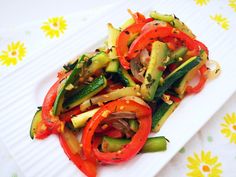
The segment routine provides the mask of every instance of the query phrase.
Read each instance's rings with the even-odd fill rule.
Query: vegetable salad
[[[58,136],[61,145],[69,159],[87,176],[96,176],[98,167],[105,164],[113,164],[122,163],[141,153],[165,151],[169,140],[163,136],[149,137],[150,132],[158,132],[170,115],[187,95],[198,93],[202,90],[207,80],[217,77],[220,72],[220,66],[214,61],[208,59],[209,53],[207,47],[199,41],[190,29],[174,15],[161,14],[155,11],[151,12],[149,18],[140,13],[128,10],[131,16],[122,26],[115,28],[110,22],[108,26],[108,37],[102,46],[91,52],[82,54],[66,64],[58,73],[57,80],[48,91],[44,99],[42,106],[38,108],[33,118],[30,130],[31,139],[44,139],[53,134]],[[198,80],[192,85],[192,80]],[[212,70],[211,65],[216,65]],[[82,139],[78,138],[80,133]]]

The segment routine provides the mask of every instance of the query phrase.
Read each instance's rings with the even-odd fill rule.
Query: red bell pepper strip
[[[129,63],[126,58],[126,56],[128,52],[128,42],[132,34],[139,33],[141,33],[140,32],[142,28],[145,24],[146,23],[137,23],[139,24],[134,24],[128,27],[121,32],[117,40],[116,46],[117,55],[121,64],[125,69],[129,69],[130,68]]]
[[[121,138],[123,135],[124,134],[120,131],[116,129],[112,128],[108,130],[103,133],[103,135],[105,135],[109,137],[116,138]]]
[[[60,121],[58,116],[56,116],[52,115],[51,111],[55,100],[57,95],[57,91],[60,81],[55,82],[53,85],[49,90],[46,96],[45,95],[44,101],[42,107],[42,119],[45,125],[50,129],[52,133],[58,133],[63,131],[64,129],[64,122]]]
[[[195,40],[195,44],[196,43],[199,45],[200,49],[204,50],[207,54],[208,56],[209,54],[208,48],[205,46],[206,45],[201,42],[197,40]]]
[[[64,134],[59,134],[59,140],[62,147],[65,153],[72,162],[87,176],[90,177],[96,177],[96,172],[97,164],[92,161],[87,160],[81,157],[81,155],[77,153],[78,154],[73,154],[71,150],[68,145],[67,141],[63,135]]]
[[[87,124],[84,129],[82,136],[83,151],[86,158],[90,158],[92,153],[92,140],[96,129],[99,125],[110,113],[118,111],[124,111],[135,112],[137,118],[139,122],[139,129],[136,133],[132,138],[130,143],[125,146],[124,148],[117,152],[109,153],[105,153],[101,152],[97,149],[93,151],[96,158],[103,163],[110,164],[114,164],[128,160],[135,156],[138,153],[145,143],[148,136],[151,130],[151,121],[152,117],[151,108],[131,100],[128,101],[120,99],[109,103],[100,108]]]
[[[207,69],[206,65],[203,65],[199,70],[200,74],[200,78],[199,81],[197,85],[193,87],[191,86],[187,86],[186,88],[186,92],[189,94],[195,94],[200,92],[203,88],[206,82],[207,78],[205,75],[205,73],[207,70]]]
[[[180,42],[178,39],[171,37],[167,37],[165,38],[164,38],[161,40],[167,44],[169,49],[171,50],[175,50],[181,46],[182,46],[181,40]]]
[[[130,68],[129,63],[127,60],[128,46],[128,42],[132,34],[140,33],[144,25],[148,22],[154,20],[149,18],[150,19],[146,19],[144,22],[140,23],[136,23],[131,25],[122,31],[118,37],[116,44],[116,49],[117,55],[121,64],[125,69],[129,69]]]
[[[184,42],[186,42],[185,43],[189,50],[194,50],[199,51],[199,47],[197,43],[193,39],[183,32],[176,29],[172,27],[168,27],[158,26],[155,28],[153,28],[149,30],[147,30],[142,33],[134,40],[129,49],[128,54],[128,58],[131,59],[135,58],[141,51],[143,49],[150,43],[153,42],[159,38],[171,37],[176,38]]]
[[[58,116],[61,118],[59,119],[65,122],[67,122],[71,121],[71,118],[75,115],[77,115],[81,113],[80,107],[79,106],[75,107],[68,111]]]

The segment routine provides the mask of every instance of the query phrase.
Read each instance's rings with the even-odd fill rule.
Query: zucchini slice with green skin
[[[117,89],[106,94],[96,96],[85,101],[80,105],[80,110],[83,111],[84,111],[93,105],[97,105],[105,103],[109,101],[115,100],[121,98],[121,97],[130,96],[137,96],[140,92],[140,88],[138,85],[134,87],[124,87],[126,88]]]
[[[63,65],[63,68],[68,72],[74,69],[78,62],[78,61],[77,57],[76,59],[68,62],[67,64]],[[79,56],[79,58],[80,58],[80,57]]]
[[[161,97],[166,90],[176,81],[182,77],[201,62],[201,58],[198,56],[197,56],[189,59],[182,64],[178,67],[171,73],[166,77],[162,85],[157,90],[155,94],[155,98],[157,98]]]
[[[53,108],[53,113],[54,115],[58,115],[65,110],[63,108],[64,101],[64,97],[66,92],[69,91],[74,88],[75,82],[77,82],[80,77],[82,77],[85,79],[92,75],[93,74],[98,70],[103,68],[106,67],[110,60],[108,56],[105,52],[100,52],[91,58],[85,61],[85,55],[81,56],[81,57],[76,66],[72,71],[72,73],[68,76],[66,80],[62,81],[64,83],[62,83],[55,101]]]
[[[119,69],[120,64],[119,63],[118,59],[113,59],[113,60],[109,62],[108,66],[106,68],[106,72],[113,73],[117,73]]]
[[[73,85],[78,78],[80,77],[81,71],[84,65],[85,60],[84,62],[85,55],[82,55],[80,59],[75,67],[72,71],[70,75],[63,81],[62,82],[58,92],[58,94],[55,101],[53,107],[53,111],[51,112],[55,115],[59,115],[63,110],[63,105],[62,107],[64,100],[64,95],[66,91],[68,86],[74,87],[73,86]]]
[[[95,95],[107,86],[107,82],[106,78],[102,75],[101,76],[97,78],[91,83],[90,84],[83,87],[78,94],[71,98],[67,100],[66,99],[62,106],[66,109],[70,109],[76,106],[77,106],[86,100],[90,98]]]
[[[42,119],[41,113],[42,113],[41,107],[39,107],[34,116],[32,120],[30,131],[30,135],[31,139],[35,139],[34,138],[36,132],[36,129],[38,125],[38,124]]]
[[[186,54],[188,50],[187,47],[181,47],[171,53],[170,55],[170,59],[169,60],[166,64],[167,65],[171,64],[175,62],[178,62],[180,57],[182,57]]]
[[[89,66],[88,65],[87,73],[85,77],[87,77],[93,74],[98,70],[106,67],[107,65],[111,60],[106,53],[102,51],[102,52],[97,53],[94,57],[91,58],[91,62]]]
[[[166,44],[162,42],[158,41],[157,41],[152,44],[152,48],[150,61],[147,67],[147,72],[146,70],[144,81],[142,85],[141,86],[141,93],[145,100],[150,101],[154,99],[154,97],[156,90],[157,90],[160,79],[163,73],[163,71],[164,70],[160,69],[164,67],[164,60],[166,60],[168,52],[168,48]]]
[[[150,13],[150,17],[156,20],[164,21],[167,22],[171,22],[175,19],[173,15],[171,15],[161,14],[155,11],[153,11]]]
[[[116,47],[116,43],[117,39],[120,34],[120,31],[118,29],[114,28],[112,24],[110,23],[108,23],[108,49],[110,50],[109,55],[108,53],[110,59],[113,59],[117,58]]]
[[[142,152],[144,153],[149,152],[154,152],[165,151],[167,148],[167,144],[168,140],[163,136],[158,136],[160,137],[152,137],[148,138],[141,151]]]
[[[170,105],[164,102],[163,102],[159,108],[157,109],[153,115],[152,120],[152,131],[154,132],[158,132],[167,119],[176,108],[177,107],[179,103],[175,103],[175,102]]]
[[[205,63],[207,59],[207,55],[205,51],[201,54],[202,61],[198,64],[198,65],[191,69],[188,73],[183,76],[184,77],[180,79],[180,82],[179,80],[174,83],[174,88],[175,86],[174,90],[180,95],[184,95],[186,87],[187,87],[187,83],[194,77],[201,66]]]
[[[165,137],[161,136],[159,137],[154,137],[148,138],[145,144],[141,150],[140,152],[144,152],[142,153],[148,152],[152,152],[165,151],[167,148],[167,140]],[[105,136],[106,137],[103,137],[102,143],[101,147],[103,152],[116,152],[120,150],[126,145],[130,142],[130,139],[124,139],[118,138],[120,139],[114,138],[113,138]]]
[[[132,79],[128,72],[124,68],[120,67],[118,73],[119,76],[122,83],[127,87],[132,87],[136,85],[136,84]]]

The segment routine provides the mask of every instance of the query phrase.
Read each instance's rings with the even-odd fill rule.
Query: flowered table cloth
[[[236,177],[236,93],[231,98],[211,119],[179,152],[155,177],[169,177],[178,176],[201,177],[218,177],[222,176],[227,177]],[[0,78],[5,77],[12,72],[27,63],[25,57],[34,53],[40,49],[46,48],[53,44],[61,41],[68,36],[76,31],[78,31],[90,21],[100,14],[105,13],[106,9],[112,7],[112,6],[105,6],[94,9],[90,9],[73,15],[61,14],[61,16],[52,16],[37,23],[33,22],[27,25],[18,27],[17,26],[12,29],[0,30]],[[192,4],[199,7],[199,13],[208,8],[214,7],[216,10],[214,14],[209,14],[208,16],[214,23],[218,30],[235,30],[236,35],[236,0],[225,0],[221,1],[217,0],[192,0]],[[4,144],[0,140],[0,176],[7,177],[15,177],[24,176],[14,161],[14,158],[10,156],[5,148]]]

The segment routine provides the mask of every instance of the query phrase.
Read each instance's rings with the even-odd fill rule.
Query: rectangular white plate
[[[64,63],[78,54],[88,51],[94,50],[102,41],[106,35],[106,23],[111,22],[118,26],[129,16],[126,11],[127,7],[142,12],[146,12],[151,9],[166,13],[175,13],[182,20],[187,23],[196,34],[199,40],[203,41],[208,47],[210,51],[210,57],[218,61],[221,65],[223,70],[221,76],[213,81],[209,81],[203,91],[195,96],[190,96],[185,99],[174,113],[170,117],[158,135],[165,135],[170,141],[167,152],[145,154],[139,155],[133,159],[126,163],[114,166],[106,166],[99,168],[98,176],[112,177],[125,176],[135,177],[148,176],[154,176],[176,153],[211,117],[224,103],[233,93],[236,88],[236,84],[235,80],[236,74],[234,67],[236,64],[235,56],[233,52],[236,45],[234,30],[223,31],[215,23],[210,20],[209,14],[217,12],[218,6],[203,10],[199,14],[199,8],[191,1],[182,1],[177,3],[167,0],[149,2],[145,1],[133,3],[127,2],[121,6],[109,11],[106,16],[93,23],[90,27],[85,30],[75,34],[58,45],[44,52],[39,55],[28,58],[31,62],[19,69],[15,72],[0,80],[0,124],[1,138],[25,175],[27,177],[45,176],[49,177],[54,176],[78,176],[83,175],[68,159],[61,148],[56,136],[52,136],[43,141],[32,141],[29,136],[29,130],[32,118],[37,106],[41,105],[44,96],[48,88],[56,80],[56,72]]]

